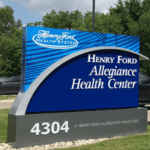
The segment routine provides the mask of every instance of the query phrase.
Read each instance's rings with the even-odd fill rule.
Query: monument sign
[[[29,26],[24,28],[23,41],[22,77],[21,90],[16,99],[9,113],[8,128],[8,142],[15,142],[15,147],[21,147],[48,144],[55,142],[73,140],[105,137],[122,136],[131,134],[144,133],[147,131],[147,109],[143,108],[138,108],[139,78],[139,60],[148,60],[148,58],[139,53],[139,37],[120,35],[96,33],[56,29],[37,27],[31,27]]]

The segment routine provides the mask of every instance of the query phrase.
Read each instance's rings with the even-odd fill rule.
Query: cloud
[[[4,7],[3,3],[4,2],[0,1],[0,7]]]
[[[43,16],[47,13],[50,13],[52,10],[53,9],[58,12],[59,11],[65,11],[69,10],[70,12],[78,9],[80,11],[83,13],[87,12],[88,11],[92,11],[92,6],[93,0],[30,0],[26,2],[21,1],[23,2],[23,5],[33,12],[37,12],[38,13],[42,16]],[[116,4],[118,0],[96,0],[96,11],[103,12],[103,13],[107,13],[110,6],[116,6],[113,4]],[[20,1],[22,0],[14,0],[16,1]]]
[[[26,27],[27,25],[28,24],[23,24],[23,27]]]

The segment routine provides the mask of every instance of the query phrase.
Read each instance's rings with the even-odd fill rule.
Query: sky
[[[65,11],[69,10],[70,12],[78,9],[80,11],[83,13],[84,13],[88,11],[92,11],[92,6],[93,0],[0,0],[0,7],[4,7],[7,5],[11,7],[14,11],[14,16],[15,20],[21,19],[23,25],[25,25],[28,23],[34,23],[32,22],[42,21],[43,16],[47,13],[50,13],[53,9],[57,12],[61,10],[61,11]],[[96,2],[96,11],[102,12],[103,13],[107,13],[109,8],[112,6],[113,7],[114,7],[118,0],[95,0]]]

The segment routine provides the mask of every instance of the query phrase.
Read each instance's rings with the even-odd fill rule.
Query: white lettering
[[[89,75],[90,76],[92,76],[92,73],[96,73],[93,75],[97,76],[97,66],[94,66],[94,67]]]
[[[117,63],[120,64],[122,62],[124,64],[136,64],[137,63],[137,59],[135,58],[130,59],[132,58],[122,58],[122,56],[118,56],[117,55],[118,59]]]
[[[77,88],[75,89],[79,89],[79,87],[81,79],[78,79],[78,81],[79,82],[75,83],[76,79],[73,79],[73,83],[71,89],[74,89],[74,85],[77,85]]]
[[[110,79],[108,82],[108,87],[111,89],[116,89],[120,88],[118,89],[123,88],[127,89],[128,88],[129,89],[134,88],[136,83],[138,83],[136,81],[132,82],[127,80],[125,81],[121,81],[119,82],[115,80],[117,79]]]
[[[92,62],[95,62],[95,56],[97,55],[93,54],[92,58],[90,53],[88,56],[88,62],[91,62],[92,59]]]

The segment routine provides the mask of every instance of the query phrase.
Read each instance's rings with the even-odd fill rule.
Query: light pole
[[[95,32],[95,0],[93,0],[93,32]]]

